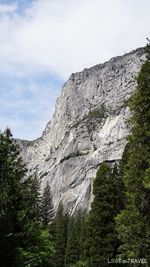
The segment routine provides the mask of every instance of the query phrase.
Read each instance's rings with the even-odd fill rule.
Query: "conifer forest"
[[[67,214],[61,202],[56,212],[53,205],[53,193],[49,182],[46,183],[43,191],[40,190],[40,179],[36,174],[29,176],[27,168],[19,154],[19,147],[9,128],[0,133],[0,267],[85,267],[130,266],[139,267],[141,266],[150,267],[150,46],[149,43],[146,47],[147,58],[140,71],[137,80],[137,86],[135,92],[131,97],[128,104],[132,114],[130,120],[126,122],[130,125],[131,130],[121,161],[111,164],[105,161],[100,165],[93,183],[93,200],[90,211],[79,209],[73,215]]]

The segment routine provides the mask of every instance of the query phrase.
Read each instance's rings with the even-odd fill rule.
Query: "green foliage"
[[[86,116],[85,117],[85,118],[98,119],[96,118],[100,119],[103,119],[106,115],[106,111],[104,105],[102,105],[101,108],[97,108],[89,112],[90,113]]]
[[[41,207],[40,185],[38,181],[37,177],[33,177],[25,178],[26,169],[24,164],[19,156],[18,148],[13,139],[10,131],[8,128],[5,132],[0,134],[0,189],[1,187],[0,197],[0,265],[6,267],[22,267],[33,266],[52,267],[52,255],[54,254],[54,250],[50,235],[49,234],[46,229],[42,230],[40,221]]]
[[[41,198],[40,187],[40,183],[37,176],[30,176],[30,177],[26,179],[22,185],[23,187],[23,194],[24,206],[24,210],[26,210],[26,215],[28,220],[34,222],[40,222],[41,216]]]
[[[69,220],[68,231],[68,235],[66,251],[65,258],[65,266],[69,267],[78,262],[81,257],[83,256],[85,237],[85,212],[80,210],[75,213],[75,214],[71,216]]]
[[[52,198],[50,185],[48,181],[44,189],[41,202],[41,218],[42,224],[44,227],[48,227],[48,226],[52,221],[54,217],[54,211],[53,202]]]
[[[115,229],[115,223],[114,219],[122,207],[123,203],[123,187],[122,182],[119,175],[117,166],[116,164],[112,170],[107,163],[102,163],[97,173],[96,177],[94,181],[93,188],[94,199],[92,203],[90,212],[89,213],[87,223],[87,237],[86,244],[87,248],[86,255],[88,259],[88,265],[91,267],[97,267],[102,266],[104,267],[108,265],[108,258],[115,258],[117,253],[117,249],[119,245]]]
[[[73,267],[88,267],[88,265],[87,261],[80,261],[82,260],[78,261],[75,265],[70,266]]]
[[[54,256],[54,260],[55,264],[56,267],[64,267],[65,265],[65,254],[67,239],[68,221],[68,215],[64,213],[64,211],[62,203],[60,203],[58,209],[56,216],[53,223],[55,229],[54,234],[55,248],[56,252]]]
[[[80,231],[80,262],[85,262],[86,250],[86,241],[87,229],[86,225],[87,217],[87,210],[82,210],[84,211],[78,211],[81,212],[81,219],[80,224],[81,222]]]
[[[73,127],[77,128],[80,123],[85,121],[90,131],[93,130],[90,127],[90,122],[92,123],[92,127],[94,127],[95,122],[97,119],[100,123],[102,120],[102,119],[107,117],[107,114],[106,109],[104,105],[101,105],[101,107],[91,110],[90,112],[81,119],[75,123],[72,127]]]
[[[118,236],[123,244],[119,247],[119,252],[122,257],[145,258],[150,263],[150,122],[150,63],[148,59],[142,67],[137,80],[138,84],[135,93],[131,99],[130,103],[130,107],[133,115],[130,121],[132,127],[132,131],[130,136],[128,145],[125,152],[126,154],[126,159],[123,168],[123,179],[125,187],[125,193],[126,199],[124,208],[116,218]],[[146,266],[150,266],[148,262]]]
[[[16,262],[17,266],[24,267],[30,266],[35,267],[53,267],[52,256],[55,253],[54,248],[51,241],[51,238],[48,231],[46,230],[41,230],[37,235],[36,245],[31,247],[27,247],[26,249],[19,248],[18,251],[18,255],[17,260]]]
[[[93,186],[93,191],[94,199],[88,216],[83,212],[79,211],[69,218],[64,212],[62,204],[60,204],[55,218],[50,187],[48,182],[41,197],[40,186],[38,177],[26,177],[26,168],[22,160],[19,156],[18,147],[12,137],[10,130],[6,129],[5,133],[0,133],[0,242],[0,265],[4,267],[103,267],[108,266],[108,259],[113,259],[119,257],[126,259],[130,258],[137,259],[144,258],[147,262],[146,267],[150,265],[150,46],[148,43],[147,50],[147,60],[142,67],[137,80],[137,89],[130,101],[130,106],[132,113],[132,117],[130,123],[132,131],[119,166],[115,165],[112,169],[107,163],[102,163],[97,173]],[[106,111],[103,105],[98,109],[93,110],[75,125],[72,127],[77,127],[79,123],[84,121],[90,133],[103,118],[106,118]],[[71,154],[66,158],[62,159],[61,162],[77,155]],[[111,263],[111,266],[120,266],[115,264]],[[140,263],[135,266],[140,267]]]
[[[21,241],[20,245],[18,249],[18,254],[16,258],[16,265],[20,267],[25,266],[43,266],[47,267],[52,266],[52,257],[54,254],[54,248],[51,237],[48,230],[45,224],[44,231],[40,219],[41,221],[41,201],[40,188],[40,184],[37,177],[29,177],[24,183],[24,204],[21,216],[23,228],[23,237]]]
[[[24,176],[26,172],[25,166],[19,156],[18,148],[13,140],[11,132],[8,128],[4,133],[0,133],[0,189],[1,187],[0,196],[0,240],[1,238],[0,247],[0,257],[1,265],[12,267],[13,266],[13,262],[16,255],[16,249],[19,243],[20,239],[20,233],[22,229],[22,226],[19,221],[19,214],[22,207],[23,196],[21,192],[21,180]]]
[[[147,40],[148,42],[145,48],[147,59],[148,60],[150,61],[150,39],[148,37]]]
[[[40,191],[38,179],[35,177],[30,177],[23,182],[25,183],[22,183],[23,187],[23,203],[22,208],[20,212],[20,221],[22,225],[23,230],[22,233],[22,237],[19,248],[18,249],[18,254],[16,258],[16,265],[23,266],[24,266],[27,257],[31,258],[32,253],[35,254],[34,251],[35,249],[38,245],[38,239],[40,235],[40,226],[39,222],[40,214],[40,199],[41,201],[39,189]]]

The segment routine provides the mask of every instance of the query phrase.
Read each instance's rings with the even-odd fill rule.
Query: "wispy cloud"
[[[17,9],[17,4],[0,4],[0,15],[5,14],[6,16],[7,13],[11,13],[16,11]]]
[[[0,76],[8,82],[3,87],[1,79],[0,86],[0,93],[5,88],[5,96],[1,94],[1,106],[0,110],[1,114],[0,121],[0,125],[9,124],[15,124],[15,135],[25,137],[32,137],[41,132],[43,125],[51,112],[49,111],[52,102],[54,107],[54,102],[59,91],[59,87],[63,80],[66,80],[71,73],[104,61],[113,56],[118,55],[136,48],[136,47],[145,45],[146,37],[150,37],[150,29],[149,31],[150,19],[149,13],[150,7],[150,0],[128,0],[124,1],[118,0],[75,0],[42,0],[26,1],[22,0],[0,1]],[[16,109],[16,113],[11,120],[11,115],[3,114],[2,106],[5,111],[13,109],[13,104],[21,108]],[[43,86],[43,82],[39,81],[37,77],[42,75],[49,84],[48,86]],[[29,121],[31,121],[31,116],[37,126],[26,130],[29,126]],[[32,110],[28,119],[23,110]],[[9,97],[15,90],[16,100]],[[33,86],[35,94],[28,92]],[[28,81],[28,87],[23,85],[25,80]],[[36,117],[36,113],[41,114],[40,118]],[[25,127],[21,130],[23,121]],[[25,95],[30,96],[27,100]],[[47,111],[45,113],[45,105]]]
[[[18,79],[6,81],[1,79],[1,84],[0,113],[0,125],[1,129],[5,129],[8,125],[12,130],[16,137],[21,137],[24,139],[28,139],[32,140],[41,135],[44,128],[46,124],[52,115],[53,111],[54,111],[55,101],[58,96],[59,92],[58,88],[60,87],[59,84],[54,83],[47,80],[44,82],[38,78],[36,81],[35,77],[31,77],[33,81],[26,79]]]
[[[18,13],[13,16],[1,19],[0,28],[0,52],[1,64],[23,64],[28,70],[33,71],[39,68],[45,68],[65,78],[73,71],[77,71],[83,68],[103,61],[114,55],[116,55],[145,44],[146,37],[149,36],[149,28],[150,18],[149,16],[150,2],[147,0],[142,1],[138,0],[127,1],[113,0],[78,0],[74,1],[64,0],[39,0],[31,2],[26,9],[23,16]]]

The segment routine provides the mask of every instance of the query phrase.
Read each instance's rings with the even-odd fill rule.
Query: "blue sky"
[[[76,72],[107,60],[111,57],[123,54],[146,44],[146,37],[150,37],[150,15],[149,17],[150,4],[150,0],[54,0],[0,0],[0,129],[3,130],[7,126],[11,127],[14,137],[31,140],[40,136],[45,127],[46,123],[50,120],[54,110],[56,98],[60,95],[61,88],[72,72]]]
[[[44,129],[46,124],[49,120],[54,110],[55,102],[56,99],[59,95],[60,91],[63,81],[56,79],[49,74],[45,73],[41,73],[39,74],[29,75],[26,77],[17,78],[19,77],[10,77],[4,75],[0,75],[0,90],[1,94],[0,103],[0,114],[1,128],[3,129],[7,126],[14,130],[16,134],[16,136],[25,139],[33,139],[40,135]]]

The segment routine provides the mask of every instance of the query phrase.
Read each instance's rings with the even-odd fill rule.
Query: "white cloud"
[[[0,4],[0,15],[4,14],[9,13],[15,12],[17,9],[17,4]]]
[[[19,1],[12,0],[9,4],[0,4],[0,76],[9,81],[9,94],[6,89],[5,96],[1,94],[0,105],[0,121],[1,129],[8,125],[13,128],[14,136],[32,139],[39,135],[52,113],[55,104],[54,102],[58,93],[58,87],[55,93],[56,87],[52,90],[52,86],[44,86],[34,79],[30,84],[28,88],[32,94],[31,98],[25,99],[24,94],[27,90],[23,83],[18,85],[19,80],[39,74],[44,73],[50,74],[50,78],[55,74],[58,79],[67,79],[72,72],[80,71],[84,68],[103,62],[111,57],[127,52],[140,46],[144,46],[146,42],[146,37],[150,37],[150,29],[149,31],[150,19],[149,13],[150,7],[150,0],[87,0],[36,0],[32,1],[28,0],[28,4],[24,10],[20,11]],[[28,115],[24,113],[23,110],[28,111]],[[0,94],[2,89],[0,81]]]
[[[0,100],[0,126],[3,131],[7,126],[11,128],[13,133],[15,137],[20,137],[24,139],[29,139],[31,140],[36,138],[41,135],[44,129],[46,124],[49,120],[53,113],[55,104],[55,100],[58,95],[58,90],[55,91],[50,84],[46,85],[31,83],[26,89],[26,85],[20,84],[16,82],[15,83],[11,82],[11,88],[6,88],[8,91],[6,95],[3,91]]]
[[[119,0],[78,0],[74,1],[64,0],[37,0],[28,8],[23,16],[16,15],[9,17],[2,17],[0,25],[0,49],[1,67],[4,63],[10,67],[14,64],[21,64],[29,71],[36,71],[40,68],[44,68],[57,74],[66,79],[71,72],[78,71],[84,68],[104,61],[115,55],[129,51],[139,46],[145,45],[146,39],[149,35],[149,29],[150,19],[149,14],[150,6],[150,2],[147,0],[140,1],[140,0],[123,1]]]

